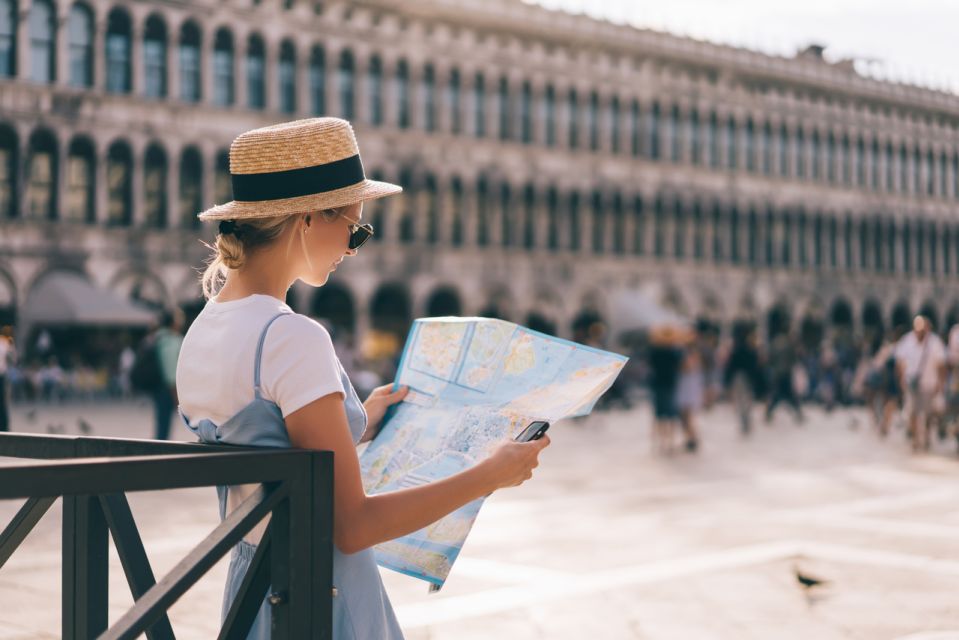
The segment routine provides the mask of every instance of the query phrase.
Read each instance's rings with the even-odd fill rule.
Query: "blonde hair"
[[[215,296],[224,283],[229,270],[242,268],[246,263],[249,255],[258,249],[273,243],[294,223],[300,214],[250,218],[235,221],[235,231],[231,233],[217,233],[214,244],[203,243],[212,253],[201,276],[201,284],[204,297],[208,299]],[[319,211],[319,217],[330,223],[349,208],[341,207]],[[291,234],[287,249],[289,254],[289,247],[295,234]]]

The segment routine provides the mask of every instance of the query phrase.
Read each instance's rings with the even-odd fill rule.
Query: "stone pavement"
[[[900,430],[880,442],[862,410],[843,410],[827,415],[813,407],[804,426],[798,428],[785,412],[746,441],[740,437],[729,409],[721,406],[701,418],[704,444],[700,453],[655,457],[650,453],[648,408],[610,412],[556,425],[533,482],[497,493],[487,502],[443,591],[430,595],[420,581],[384,570],[384,579],[408,639],[581,638],[664,640],[801,638],[945,640],[959,635],[959,464],[951,442],[937,443],[931,454],[911,455]],[[0,639],[57,638],[59,627],[59,507],[54,508],[0,573]],[[131,501],[156,573],[164,573],[216,524],[216,507],[212,489],[134,494]],[[130,403],[98,408],[83,405],[38,409],[30,422],[25,407],[15,409],[14,428],[42,433],[50,423],[77,434],[76,417],[87,419],[98,435],[141,437],[149,435],[147,406]],[[214,638],[226,563],[222,563],[173,608],[170,617],[180,638]],[[116,557],[111,566],[111,620],[132,603]],[[805,593],[796,578],[797,570],[829,581]],[[0,502],[0,523],[7,521],[19,505]]]

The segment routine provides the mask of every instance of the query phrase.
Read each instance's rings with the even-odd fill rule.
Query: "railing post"
[[[333,566],[333,485],[334,481],[333,466],[334,453],[325,451],[310,453],[311,467],[310,511],[312,519],[310,547],[312,552],[310,570],[313,599],[313,637],[325,640],[332,640],[332,614]]]
[[[108,552],[107,525],[97,496],[79,495],[63,497],[62,554],[62,637],[71,640],[92,640],[107,629],[108,571]]]
[[[298,488],[295,483],[291,482],[287,496],[274,507],[270,521],[271,534],[270,565],[271,583],[267,596],[268,601],[271,605],[271,640],[290,640],[301,637],[293,633],[291,622],[291,588],[290,579],[292,559],[290,539],[291,501]],[[300,594],[292,594],[297,599]]]

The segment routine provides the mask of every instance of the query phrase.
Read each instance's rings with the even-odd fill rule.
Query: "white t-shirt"
[[[285,303],[271,296],[255,294],[241,299],[224,302],[209,300],[184,337],[177,364],[176,387],[182,412],[194,423],[205,418],[220,426],[254,399],[254,364],[257,342],[263,329],[271,318],[282,311],[291,314],[276,320],[270,327],[264,344],[261,366],[261,395],[278,405],[284,418],[312,401],[334,392],[345,396],[339,365],[328,331],[316,321],[293,312]]]
[[[896,346],[895,357],[903,365],[906,383],[919,375],[919,388],[925,392],[934,392],[938,384],[939,368],[945,363],[946,353],[945,346],[939,336],[934,333],[928,332],[923,342],[919,342],[914,331],[910,331],[900,339]]]

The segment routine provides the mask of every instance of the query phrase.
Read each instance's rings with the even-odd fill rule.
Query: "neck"
[[[217,296],[218,300],[223,301],[235,300],[255,294],[268,295],[280,300],[285,300],[287,292],[295,280],[288,275],[277,271],[275,265],[284,263],[278,256],[274,256],[271,252],[263,252],[252,255],[241,268],[236,270],[229,270],[226,281]]]

